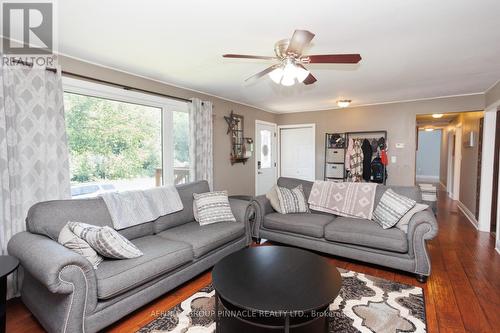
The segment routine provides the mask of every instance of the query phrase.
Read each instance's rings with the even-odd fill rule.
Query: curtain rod
[[[125,90],[135,91],[150,94],[169,98],[190,103],[193,102],[189,99],[180,97],[166,94],[152,91],[134,87],[124,85],[104,80],[91,77],[62,70],[61,74],[76,77],[83,79],[119,87]],[[26,62],[20,59],[16,59],[16,63],[26,66],[33,67],[33,63]],[[50,72],[57,73],[57,68],[47,67],[44,69]]]
[[[150,94],[169,98],[190,103],[193,102],[189,99],[157,92],[152,91],[148,90],[120,84],[108,81],[87,76],[66,71],[63,70],[62,73],[64,75],[71,76],[100,83],[111,85],[122,88],[126,90],[135,91]]]

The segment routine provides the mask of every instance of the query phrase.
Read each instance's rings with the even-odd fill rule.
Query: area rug
[[[339,269],[343,280],[343,285],[338,297],[330,305],[328,317],[329,323],[329,332],[367,332],[387,333],[392,332],[426,332],[425,308],[423,292],[421,288],[371,276],[356,272]],[[162,313],[147,325],[140,329],[138,333],[162,333],[166,332],[183,333],[210,333],[215,332],[215,306],[214,291],[211,284],[169,310]]]

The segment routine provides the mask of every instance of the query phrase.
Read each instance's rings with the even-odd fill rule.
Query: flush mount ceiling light
[[[344,99],[342,100],[338,100],[337,103],[338,107],[343,108],[345,108],[349,106],[352,101],[350,100]]]
[[[425,128],[425,131],[429,132],[434,131],[434,128]]]
[[[432,117],[438,119],[443,117],[443,114],[432,114]]]

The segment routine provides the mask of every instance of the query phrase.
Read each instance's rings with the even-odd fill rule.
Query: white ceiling
[[[500,78],[500,0],[382,0],[260,1],[199,1],[65,0],[58,2],[59,52],[74,57],[251,105],[268,111],[281,112],[305,111],[333,108],[338,98],[353,99],[353,105],[359,105],[484,92]],[[337,53],[360,53],[363,59],[359,65],[307,65],[319,81],[309,86],[280,87],[274,84],[267,76],[252,84],[245,84],[244,79],[270,65],[270,61],[222,59],[221,54],[228,53],[273,55],[273,45],[277,40],[290,37],[295,29],[306,29],[316,34],[308,54]]]

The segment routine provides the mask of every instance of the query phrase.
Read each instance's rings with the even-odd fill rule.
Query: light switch
[[[397,161],[397,157],[395,156],[391,156],[391,163],[396,163]]]
[[[405,144],[403,143],[396,143],[395,146],[397,149],[403,149],[405,146]]]

